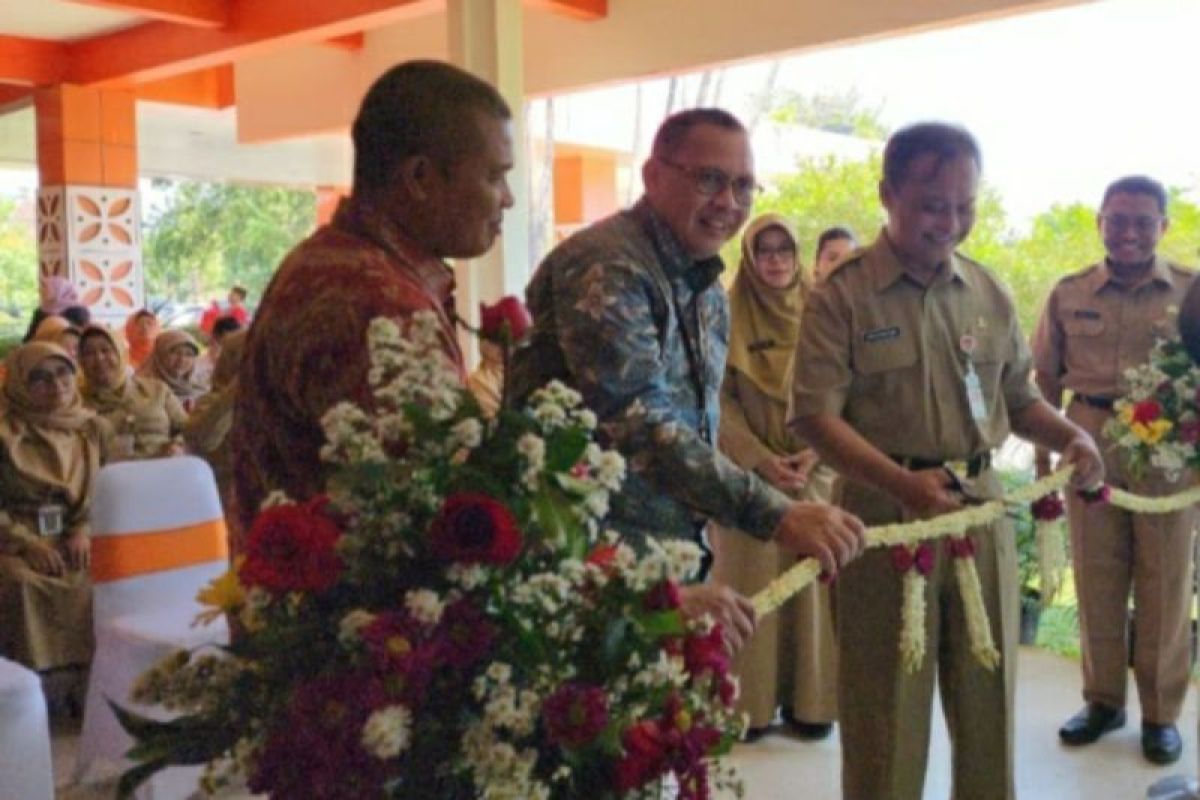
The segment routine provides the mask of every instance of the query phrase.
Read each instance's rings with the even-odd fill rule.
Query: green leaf
[[[601,647],[601,658],[607,669],[616,669],[624,666],[624,655],[625,645],[631,624],[630,620],[623,618],[618,618],[611,621],[605,629]]]
[[[169,762],[165,759],[158,759],[135,766],[123,773],[119,781],[117,789],[117,800],[127,800],[132,797],[137,788],[157,772],[169,766]]]
[[[647,635],[656,638],[683,635],[686,631],[682,616],[678,610],[666,610],[654,612],[639,613],[634,617],[637,623]]]
[[[578,428],[565,428],[557,430],[547,438],[546,447],[545,465],[547,470],[553,472],[567,472],[575,465],[582,456],[590,440],[589,434]]]

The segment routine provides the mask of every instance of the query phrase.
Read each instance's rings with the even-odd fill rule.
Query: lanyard
[[[699,341],[693,341],[673,280],[671,286],[671,295],[689,366],[689,370],[697,400],[697,409],[700,415],[699,428],[700,436],[711,445],[711,435],[707,405],[707,396],[705,380],[707,355],[707,344],[704,334],[704,316],[701,309],[699,293],[693,293],[693,304],[695,312],[696,329]]]

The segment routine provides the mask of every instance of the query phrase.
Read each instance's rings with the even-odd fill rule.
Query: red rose
[[[730,666],[730,658],[724,644],[723,633],[720,625],[714,625],[706,636],[694,635],[686,637],[684,645],[685,664],[689,672],[698,677],[708,671],[715,678],[722,678],[727,674]]]
[[[923,577],[930,575],[934,567],[935,553],[933,547],[927,542],[921,542],[915,549],[911,549],[906,545],[900,544],[891,546],[890,552],[893,566],[898,572],[903,573],[915,568]]]
[[[544,703],[542,713],[549,741],[570,748],[577,748],[589,744],[602,732],[608,723],[607,696],[602,688],[575,683],[566,683],[554,692]]]
[[[625,731],[622,740],[624,754],[616,766],[614,778],[618,791],[624,793],[640,787],[663,774],[666,770],[667,743],[658,720],[645,720],[633,725]]]
[[[976,548],[973,540],[967,537],[951,537],[946,540],[946,548],[950,556],[956,558],[970,558],[974,556]]]
[[[1132,422],[1137,423],[1148,424],[1160,418],[1162,414],[1162,405],[1157,401],[1152,399],[1148,399],[1134,405],[1132,416]]]
[[[681,599],[678,585],[674,581],[664,580],[652,588],[645,596],[643,600],[643,607],[649,611],[675,610],[681,607]]]
[[[472,563],[506,564],[514,560],[520,551],[522,540],[515,518],[505,505],[491,497],[478,493],[462,492],[446,498],[441,509],[431,524],[429,535],[431,552],[439,559]]]
[[[523,337],[532,323],[531,317],[526,307],[517,297],[509,295],[502,298],[492,306],[480,303],[480,333],[486,339],[502,342],[517,342]]]
[[[238,573],[241,583],[250,586],[258,586],[278,594],[294,591],[326,591],[338,581],[343,565],[334,548],[342,532],[336,522],[325,513],[326,498],[321,497],[302,505],[291,504],[271,507],[260,512],[253,522],[245,547],[245,560]]]

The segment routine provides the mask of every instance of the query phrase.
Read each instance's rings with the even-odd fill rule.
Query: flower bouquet
[[[170,722],[155,722],[116,707],[116,713],[137,741],[129,756],[140,763],[124,775],[120,790],[127,795],[151,773],[174,764],[207,764],[203,786],[210,791],[239,782],[275,798],[587,798],[656,796],[666,775],[674,774],[682,798],[706,798],[714,786],[739,787],[735,776],[712,758],[729,750],[744,724],[731,708],[737,692],[719,629],[706,620],[683,619],[677,587],[699,567],[699,551],[689,543],[654,544],[641,555],[602,526],[610,493],[620,488],[626,466],[620,456],[592,441],[596,419],[572,389],[554,382],[533,395],[528,408],[485,420],[438,348],[433,317],[418,314],[405,334],[391,321],[376,319],[369,330],[373,408],[338,404],[322,420],[328,439],[321,456],[332,466],[327,495],[301,503],[270,497],[248,534],[245,552],[228,572],[200,594],[210,616],[226,615],[238,633],[230,647],[174,654],[141,677],[132,698],[180,714]]]
[[[1129,386],[1127,395],[1115,403],[1115,416],[1105,425],[1104,433],[1123,450],[1132,471],[1137,475],[1151,468],[1159,470],[1170,480],[1177,480],[1186,470],[1200,470],[1200,370],[1178,337],[1157,340],[1146,363],[1126,371],[1125,376]]]

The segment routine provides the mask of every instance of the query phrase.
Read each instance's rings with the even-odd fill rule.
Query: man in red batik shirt
[[[499,234],[503,211],[514,204],[506,177],[513,165],[510,110],[495,88],[458,68],[440,62],[414,61],[395,66],[371,85],[354,122],[355,167],[352,195],[341,203],[332,221],[288,253],[266,291],[249,333],[241,369],[231,439],[234,457],[236,498],[242,523],[247,527],[268,493],[277,489],[300,501],[323,491],[326,471],[318,455],[324,439],[319,419],[340,400],[369,404],[367,329],[372,318],[383,316],[404,320],[420,310],[435,311],[442,325],[445,353],[466,376],[453,325],[453,274],[442,258],[472,258],[487,252]]]

